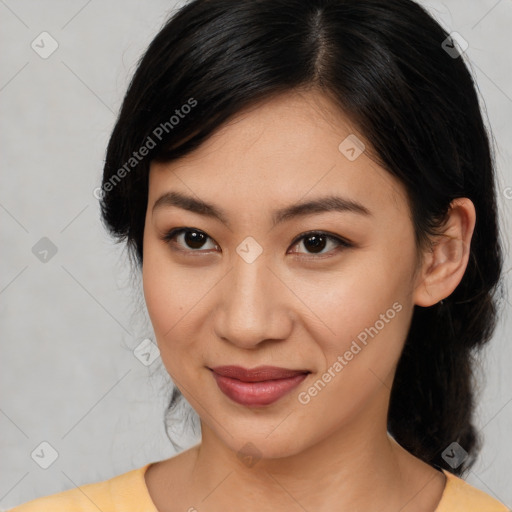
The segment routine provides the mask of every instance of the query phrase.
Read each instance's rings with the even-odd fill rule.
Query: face
[[[377,165],[355,145],[349,135],[365,138],[322,95],[312,92],[282,95],[244,112],[224,126],[192,154],[172,163],[151,164],[143,246],[143,286],[147,307],[164,364],[176,385],[201,417],[202,427],[235,452],[251,441],[264,457],[273,458],[295,454],[352,426],[385,429],[386,408],[394,372],[412,316],[417,258],[413,227],[405,190],[395,178]],[[297,371],[293,373],[257,373],[251,376],[232,373],[222,377],[210,369],[232,365],[247,369],[268,366]],[[314,205],[297,207],[313,201]]]

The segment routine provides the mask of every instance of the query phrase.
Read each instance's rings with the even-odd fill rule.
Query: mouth
[[[252,369],[248,369],[237,366],[221,366],[209,368],[219,388],[228,398],[241,405],[253,407],[259,407],[272,404],[287,394],[300,384],[311,372],[307,370],[297,370],[268,366],[262,366]]]

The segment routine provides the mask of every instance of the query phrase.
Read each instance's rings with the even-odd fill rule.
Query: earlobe
[[[434,237],[432,245],[428,253],[426,253],[416,282],[416,287],[414,291],[414,303],[420,306],[427,307],[435,304],[450,295],[461,281],[466,269],[469,258],[471,241],[476,220],[475,208],[471,200],[467,198],[458,198],[452,201],[444,224],[441,229],[442,233]]]

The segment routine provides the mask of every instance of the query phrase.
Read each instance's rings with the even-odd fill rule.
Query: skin
[[[453,202],[443,233],[430,250],[417,250],[407,195],[401,183],[369,158],[369,148],[352,162],[337,147],[351,133],[364,141],[364,136],[320,93],[312,90],[281,95],[240,113],[193,153],[175,162],[151,164],[144,238],[143,283],[145,299],[165,369],[201,418],[202,442],[170,459],[153,464],[146,473],[146,485],[159,512],[182,510],[219,511],[237,508],[248,511],[303,510],[322,512],[335,510],[434,511],[445,486],[445,475],[408,453],[387,434],[386,417],[394,374],[415,305],[429,307],[449,295],[459,283],[466,267],[475,219],[474,205],[466,197]],[[299,387],[273,404],[260,408],[247,408],[232,401],[220,391],[208,367],[233,364],[249,368],[266,365],[311,371]],[[272,210],[333,193],[363,204],[372,215],[334,211],[310,214],[272,226]],[[299,403],[298,394],[306,391],[347,351],[358,334],[371,326],[397,302],[402,308],[307,404]],[[173,190],[213,204],[224,211],[230,224],[174,206],[152,209],[158,197]],[[299,235],[312,230],[323,231],[351,242],[350,248],[328,240],[319,253],[304,239],[293,242]],[[165,233],[178,226],[199,230],[207,235],[203,245],[188,246],[182,234],[172,242],[164,240]],[[249,264],[235,250],[248,237],[253,237],[264,251]],[[249,467],[236,454],[250,441],[261,458]]]

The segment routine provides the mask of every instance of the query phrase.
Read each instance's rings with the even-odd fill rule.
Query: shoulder
[[[462,479],[444,469],[443,471],[446,477],[446,485],[440,502],[435,512],[510,512],[510,509],[497,500],[481,490],[474,487]]]
[[[7,510],[7,512],[96,512],[113,512],[119,510],[127,510],[139,512],[155,512],[144,482],[144,474],[149,464],[142,467],[127,472],[104,481],[86,484],[78,487],[54,494],[38,498]]]

